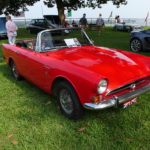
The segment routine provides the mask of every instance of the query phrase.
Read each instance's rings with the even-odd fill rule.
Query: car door
[[[37,53],[37,52],[22,48],[17,47],[16,51],[17,57],[16,55],[18,62],[18,69],[22,76],[25,77],[25,78],[38,86],[43,89],[47,89],[49,84],[48,83],[49,76],[48,72],[50,68],[46,65],[45,64],[45,59],[46,55],[41,53]]]

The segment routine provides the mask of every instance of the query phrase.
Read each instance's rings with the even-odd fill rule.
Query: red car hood
[[[84,47],[71,48],[68,50],[61,50],[56,52],[58,57],[59,56],[63,60],[83,68],[91,71],[94,72],[100,76],[108,79],[109,83],[113,84],[109,84],[111,90],[118,87],[133,81],[150,74],[150,59],[147,57],[136,54],[130,52],[105,48],[93,46],[82,46]]]

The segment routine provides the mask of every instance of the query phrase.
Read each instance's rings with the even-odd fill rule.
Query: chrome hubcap
[[[137,39],[136,39],[132,41],[131,44],[131,49],[136,52],[141,50],[141,44],[139,40]]]
[[[70,93],[65,89],[63,89],[60,91],[59,100],[60,98],[60,103],[63,109],[67,114],[71,114],[73,111],[73,104]]]

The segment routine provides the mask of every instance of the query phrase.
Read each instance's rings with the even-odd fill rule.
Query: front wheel
[[[139,39],[135,38],[136,39],[132,39],[130,43],[130,47],[132,51],[137,52],[142,51],[142,43]]]
[[[67,82],[66,81],[58,83],[55,89],[56,91],[57,96],[56,96],[62,113],[67,117],[70,119],[76,119],[74,120],[81,118],[83,114],[83,109],[80,103],[80,101],[73,87]]]

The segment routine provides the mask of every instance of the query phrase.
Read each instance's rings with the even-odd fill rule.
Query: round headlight
[[[99,94],[101,94],[105,92],[107,88],[108,83],[106,79],[104,79],[99,82],[97,90]]]

